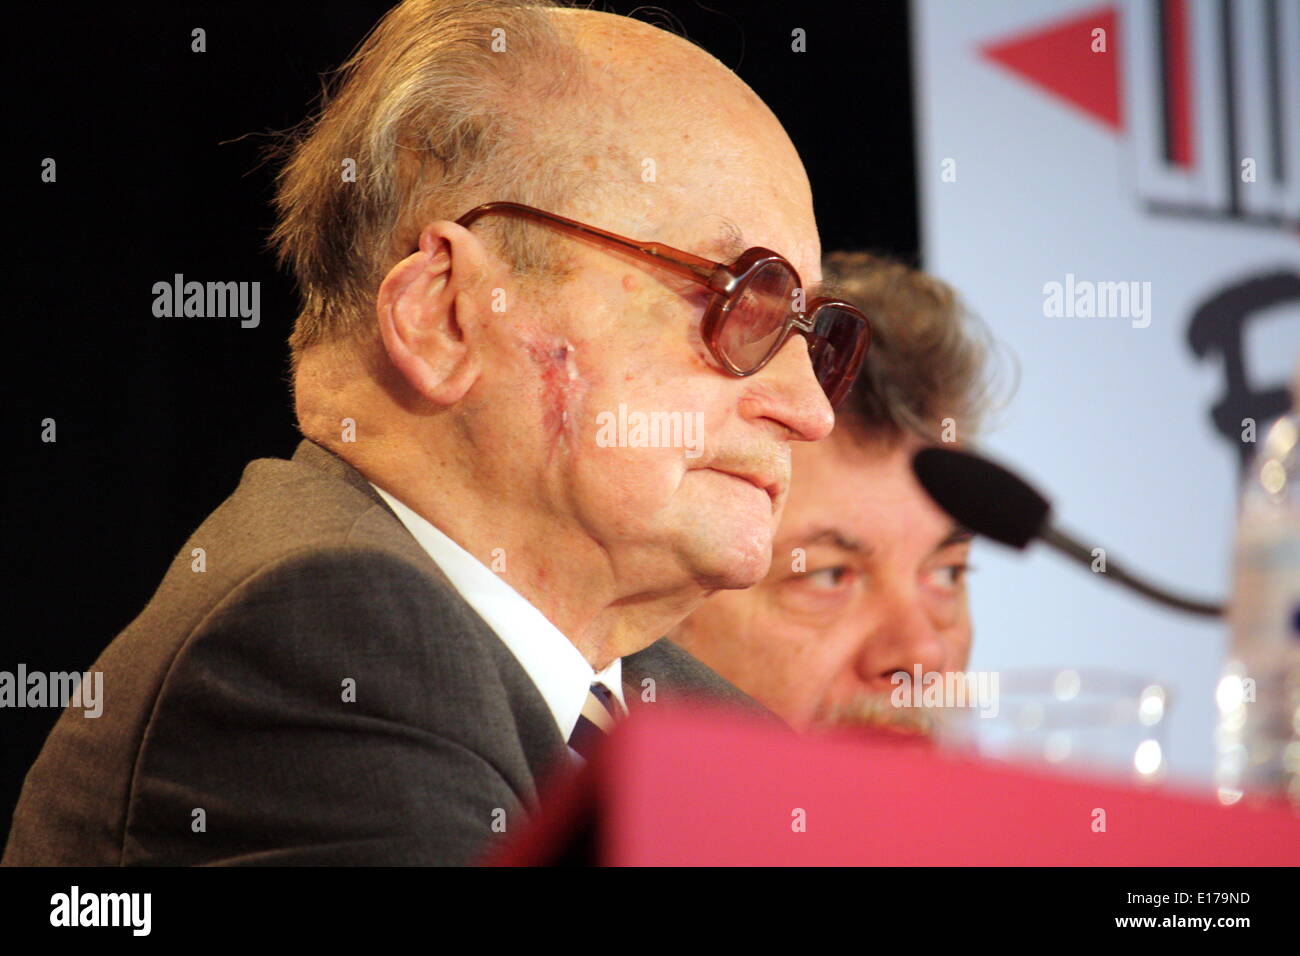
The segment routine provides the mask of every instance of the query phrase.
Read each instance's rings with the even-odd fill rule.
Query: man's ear
[[[473,233],[453,222],[438,221],[428,224],[420,235],[419,249],[393,266],[380,285],[376,306],[381,340],[393,366],[416,392],[437,405],[451,406],[462,398],[477,379],[482,367],[471,340],[479,328],[478,317],[482,312],[476,280],[489,269],[486,249]]]

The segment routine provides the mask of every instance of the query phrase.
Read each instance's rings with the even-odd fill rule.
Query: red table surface
[[[647,712],[619,726],[581,773],[555,784],[545,810],[523,833],[512,834],[488,863],[520,865],[552,863],[581,826],[594,826],[595,862],[610,865],[1027,865],[1142,866],[1293,865],[1300,863],[1300,817],[1285,807],[1222,806],[1207,792],[1132,786],[1120,780],[1069,776],[1047,769],[1013,767],[940,751],[918,741],[875,734],[805,737],[730,712],[695,708]],[[1097,809],[1104,811],[1105,831],[1094,831]],[[800,810],[805,830],[795,831]]]

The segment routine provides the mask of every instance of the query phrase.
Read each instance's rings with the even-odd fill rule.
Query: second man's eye
[[[970,567],[962,562],[933,569],[926,574],[927,579],[932,585],[941,589],[950,591],[958,589],[962,584]]]
[[[804,574],[802,579],[812,587],[824,589],[833,589],[842,585],[850,572],[849,567],[840,565],[811,571]]]

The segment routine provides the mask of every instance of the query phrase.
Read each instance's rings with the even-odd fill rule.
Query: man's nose
[[[902,671],[912,677],[918,665],[922,674],[940,673],[950,666],[945,645],[938,630],[916,596],[901,593],[882,600],[878,605],[873,625],[864,636],[856,664],[860,679],[866,683],[887,686],[893,674]]]
[[[751,413],[756,416],[769,418],[789,428],[794,440],[817,441],[827,436],[834,426],[835,416],[823,389],[817,381],[804,337],[800,335],[793,335],[763,369],[753,377],[761,387],[753,391]]]

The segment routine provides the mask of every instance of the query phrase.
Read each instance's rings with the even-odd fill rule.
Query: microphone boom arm
[[[1140,579],[1112,561],[1108,555],[1103,573],[1133,590],[1165,606],[1193,614],[1208,617],[1221,617],[1224,612],[1223,606],[1183,598]],[[1091,568],[1093,553],[1069,535],[1049,524],[1044,526],[1039,533],[1040,539],[1059,552]]]

